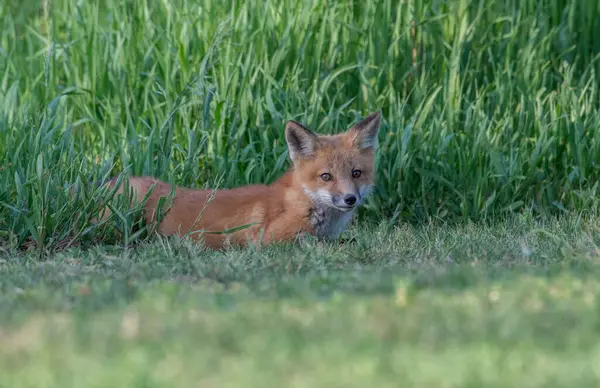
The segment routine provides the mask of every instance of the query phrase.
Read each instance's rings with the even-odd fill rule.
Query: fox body
[[[145,222],[151,223],[156,221],[157,206],[161,197],[166,197],[166,210],[157,223],[157,231],[163,235],[187,235],[194,240],[201,238],[206,247],[220,249],[230,245],[244,246],[251,242],[255,244],[266,244],[278,241],[292,241],[304,233],[310,234],[322,239],[335,239],[345,230],[358,206],[364,203],[374,186],[374,160],[381,117],[377,111],[339,135],[319,135],[296,121],[288,121],[285,130],[285,136],[293,166],[271,185],[252,185],[230,189],[204,190],[176,187],[172,202],[168,199],[172,191],[171,184],[149,177],[131,177],[128,183],[134,202],[140,203],[152,188],[143,207]],[[244,226],[248,227],[226,233],[222,232]],[[122,184],[117,190],[117,194],[125,192]],[[103,218],[110,214],[107,208]],[[114,179],[109,184],[116,184]]]

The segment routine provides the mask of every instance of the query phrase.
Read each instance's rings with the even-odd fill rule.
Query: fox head
[[[289,155],[294,165],[293,173],[295,181],[299,183],[308,196],[320,207],[333,208],[343,212],[351,211],[363,203],[374,188],[374,162],[380,123],[380,115],[377,111],[342,133],[334,135],[319,135],[296,121],[290,121],[286,124],[285,135],[288,146]]]

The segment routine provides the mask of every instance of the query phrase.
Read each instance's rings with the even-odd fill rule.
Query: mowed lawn
[[[347,236],[355,239],[344,247],[308,242],[299,247],[277,246],[263,251],[243,250],[215,253],[178,241],[150,242],[127,252],[109,247],[64,251],[39,262],[33,255],[17,258],[3,256],[0,268],[0,386],[13,387],[396,387],[578,387],[599,385],[600,276],[600,230],[597,222],[575,219],[536,221],[527,215],[488,225],[401,227],[392,229],[381,226],[356,227]]]

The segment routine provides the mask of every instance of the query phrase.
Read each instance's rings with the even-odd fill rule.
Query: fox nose
[[[344,196],[344,202],[348,205],[354,205],[356,202],[356,196],[352,194],[349,194]]]

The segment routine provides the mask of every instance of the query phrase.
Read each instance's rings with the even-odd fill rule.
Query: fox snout
[[[352,206],[356,203],[357,199],[355,195],[353,194],[346,194],[343,199],[346,204],[350,206]]]
[[[357,192],[349,192],[347,193],[342,193],[332,196],[332,201],[334,206],[338,208],[346,209],[350,209],[356,206],[359,202],[360,198],[360,194]]]

